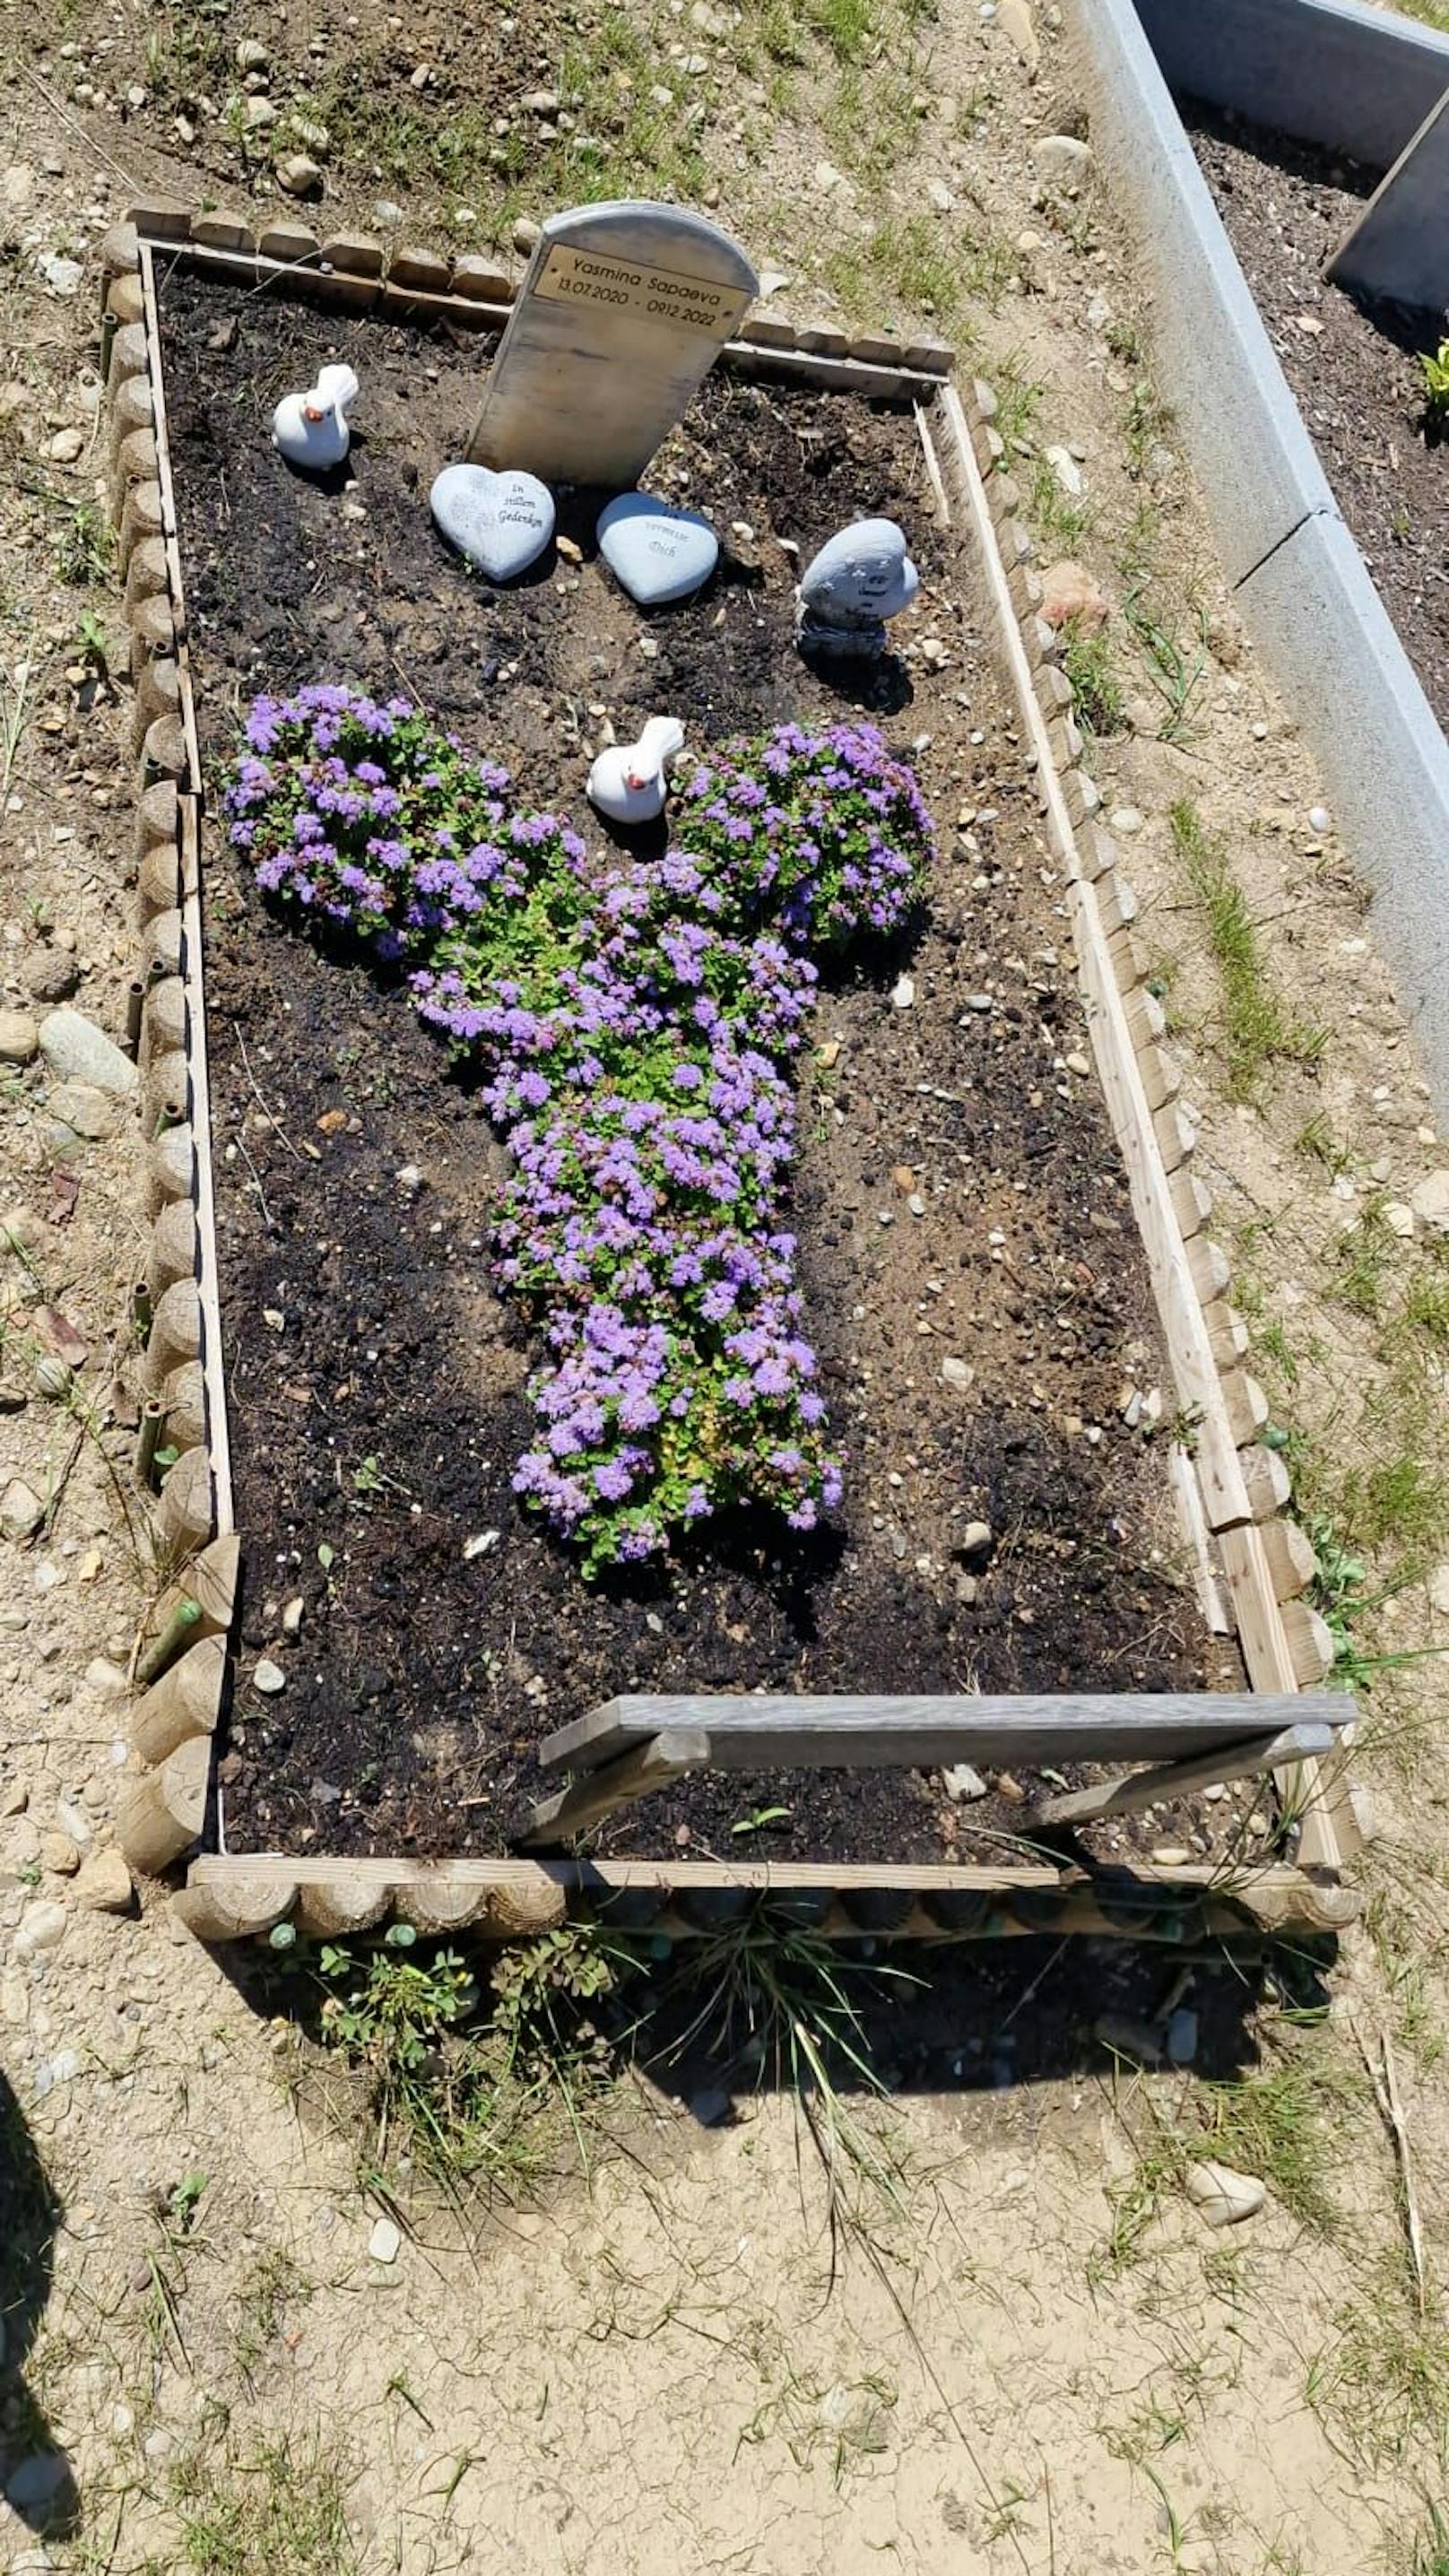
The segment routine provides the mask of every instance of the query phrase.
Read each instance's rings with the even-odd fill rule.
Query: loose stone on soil
[[[955,1801],[970,1802],[988,1796],[988,1784],[973,1766],[964,1763],[948,1767],[942,1775],[947,1794]]]
[[[1043,597],[1039,614],[1045,623],[1056,629],[1072,620],[1084,634],[1095,631],[1105,624],[1110,614],[1109,602],[1095,580],[1081,565],[1070,559],[1064,559],[1048,567],[1042,574]]]
[[[22,1915],[12,1939],[13,1954],[18,1960],[44,1954],[57,1949],[64,1937],[68,1920],[64,1907],[53,1901],[43,1900],[29,1905]]]
[[[266,1695],[275,1695],[286,1688],[286,1674],[269,1658],[262,1658],[255,1667],[252,1678],[254,1687]]]
[[[1082,183],[1093,166],[1093,155],[1090,146],[1080,139],[1063,135],[1038,137],[1030,146],[1032,160],[1041,178],[1052,186],[1075,187]]]
[[[320,196],[322,189],[322,172],[317,162],[306,154],[294,154],[278,163],[275,174],[280,187],[288,193],[301,198]]]
[[[368,2243],[368,2251],[373,2260],[383,2264],[391,2264],[397,2259],[402,2243],[401,2231],[391,2219],[382,2216],[373,2224]]]
[[[137,1067],[108,1036],[80,1013],[67,1008],[51,1011],[38,1027],[39,1048],[52,1072],[63,1078],[72,1078],[123,1098],[135,1090],[138,1080]]]
[[[124,1114],[118,1100],[93,1084],[79,1081],[67,1081],[56,1085],[47,1098],[46,1106],[52,1116],[76,1135],[88,1141],[102,1140],[116,1133]]]
[[[1266,2199],[1266,2187],[1260,2178],[1248,2176],[1217,2162],[1206,2160],[1189,2164],[1185,2178],[1186,2192],[1208,2225],[1219,2227],[1240,2223],[1261,2209]]]
[[[39,1528],[45,1517],[45,1503],[22,1478],[10,1479],[0,1496],[0,1535],[15,1542],[27,1538]]]
[[[36,1022],[29,1014],[13,1009],[0,1010],[0,1061],[22,1065],[30,1062],[39,1050],[39,1034]]]
[[[75,1893],[78,1901],[93,1912],[129,1913],[133,1900],[133,1888],[129,1869],[119,1850],[108,1848],[83,1858],[75,1879]]]
[[[1410,1203],[1414,1214],[1436,1233],[1449,1233],[1449,1166],[1444,1166],[1427,1176],[1413,1188],[1410,1194]]]
[[[893,1007],[898,1010],[909,1009],[915,1004],[916,990],[914,980],[909,974],[902,972],[892,990],[890,998]]]
[[[947,1356],[941,1363],[940,1374],[943,1382],[960,1392],[966,1392],[973,1384],[976,1374],[974,1368],[957,1357]]]

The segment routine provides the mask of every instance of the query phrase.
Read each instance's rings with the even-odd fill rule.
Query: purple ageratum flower
[[[484,1107],[505,1133],[515,1168],[492,1230],[493,1276],[536,1317],[551,1359],[530,1390],[540,1434],[515,1471],[515,1489],[596,1565],[642,1559],[728,1500],[768,1502],[803,1530],[840,1499],[812,1351],[800,1335],[794,1241],[778,1221],[795,1137],[787,1064],[802,1042],[817,979],[805,950],[897,931],[918,895],[932,850],[931,828],[913,779],[871,726],[793,727],[700,764],[679,797],[677,842],[657,861],[595,856],[560,817],[510,811],[510,781],[408,705],[328,686],[255,702],[225,802],[231,841],[275,899],[355,932],[381,958],[404,963],[413,1007],[480,1071]]]

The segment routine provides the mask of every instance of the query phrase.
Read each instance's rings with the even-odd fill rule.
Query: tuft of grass
[[[1362,2092],[1357,2077],[1324,2054],[1304,2052],[1258,2074],[1206,2088],[1205,2107],[1209,2124],[1206,2151],[1217,2159],[1261,2177],[1282,2205],[1322,2238],[1333,2238],[1341,2224],[1341,2213],[1329,2180],[1341,2158],[1333,2118]]]
[[[361,2562],[347,2520],[346,2499],[355,2469],[324,2450],[318,2438],[301,2447],[284,2436],[259,2442],[244,2454],[231,2454],[222,2439],[205,2440],[176,2472],[171,2493],[177,2519],[177,2555],[172,2565],[196,2576],[354,2576]]]
[[[1092,530],[1093,516],[1089,505],[1072,499],[1063,489],[1050,463],[1044,456],[1035,460],[1027,504],[1034,531],[1043,542],[1058,546],[1069,554],[1075,553]]]
[[[1082,633],[1078,620],[1072,620],[1065,626],[1061,665],[1073,692],[1075,717],[1084,734],[1093,738],[1117,734],[1126,728],[1127,718],[1122,690],[1115,667],[1112,648],[1105,631]]]
[[[1145,478],[1151,450],[1174,424],[1175,416],[1171,406],[1164,401],[1149,378],[1143,377],[1133,388],[1126,405],[1123,420],[1123,435],[1128,475],[1135,482]]]
[[[1140,363],[1143,355],[1143,341],[1140,328],[1136,321],[1127,317],[1116,317],[1108,324],[1104,337],[1109,352],[1124,364],[1135,365]]]
[[[1382,1193],[1373,1193],[1365,1201],[1356,1221],[1345,1230],[1336,1248],[1334,1275],[1330,1292],[1337,1301],[1362,1317],[1377,1317],[1382,1310],[1387,1275],[1393,1257],[1395,1240],[1385,1217],[1386,1202]]]
[[[1395,2248],[1354,2285],[1354,2293],[1335,2316],[1335,2339],[1309,2369],[1307,2395],[1316,2412],[1335,2418],[1359,2464],[1372,2471],[1402,2458],[1424,2440],[1440,2448],[1449,2416],[1449,2334],[1437,2312],[1420,2313],[1416,2285],[1405,2253]]]
[[[1406,1447],[1385,1460],[1347,1472],[1341,1491],[1340,1514],[1359,1546],[1370,1550],[1399,1549],[1416,1562],[1424,1562],[1444,1541],[1449,1523],[1449,1480],[1412,1448]]]
[[[1322,1027],[1292,1018],[1269,983],[1254,922],[1247,900],[1234,876],[1223,840],[1205,830],[1194,804],[1180,799],[1169,810],[1172,839],[1189,881],[1204,910],[1209,944],[1220,978],[1223,996],[1223,1031],[1230,1095],[1244,1101],[1252,1096],[1274,1061],[1314,1066],[1322,1055],[1327,1033]]]
[[[1437,1354],[1449,1353],[1449,1250],[1436,1250],[1425,1264],[1415,1272],[1408,1285],[1397,1329],[1397,1338],[1418,1337]]]
[[[1432,2501],[1428,2503],[1426,2524],[1407,2543],[1408,2554],[1396,2558],[1395,2565],[1402,2568],[1404,2576],[1449,2576],[1449,2517]],[[1449,10],[1440,22],[1449,33]]]
[[[908,1972],[891,1966],[854,1964],[810,1925],[794,1923],[782,1906],[764,1903],[739,1921],[683,1947],[677,1997],[684,2005],[684,2020],[668,2051],[674,2060],[701,2042],[713,2058],[754,2068],[757,2082],[789,2091],[824,2178],[832,2239],[861,2240],[873,2249],[876,2219],[905,2216],[902,2172],[888,2144],[863,2122],[847,2097],[854,2091],[882,2100],[886,2090],[874,2067],[863,2008],[866,1995],[918,1983]]]
[[[1187,710],[1191,698],[1207,670],[1207,656],[1200,646],[1190,661],[1171,633],[1143,606],[1143,586],[1135,583],[1124,598],[1123,615],[1143,654],[1151,682],[1165,702],[1166,711],[1159,727],[1158,739],[1168,742],[1182,742],[1189,733]]]
[[[67,522],[55,540],[53,552],[57,579],[70,586],[92,585],[108,580],[114,565],[114,536],[96,503],[82,500],[67,510]]]
[[[997,412],[994,424],[1005,445],[1010,449],[1027,440],[1046,389],[1041,383],[1023,377],[1015,361],[1007,361],[1000,366],[993,379],[997,400]]]
[[[1351,1150],[1335,1138],[1324,1114],[1318,1111],[1305,1122],[1295,1140],[1295,1150],[1309,1159],[1317,1160],[1334,1179],[1352,1170],[1354,1157]]]

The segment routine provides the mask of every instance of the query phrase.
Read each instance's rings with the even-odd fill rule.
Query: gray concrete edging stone
[[[1220,220],[1132,0],[1068,0],[1068,19],[1099,158],[1134,227],[1153,293],[1160,380],[1169,393],[1239,606],[1315,756],[1344,843],[1373,896],[1373,930],[1417,1039],[1438,1111],[1449,1120],[1449,748],[1340,512]],[[1259,114],[1276,115],[1271,93],[1263,92]]]
[[[1174,93],[1193,95],[1302,140],[1312,141],[1381,172],[1406,148],[1449,84],[1449,36],[1355,0],[1138,0],[1139,16],[1164,77]]]

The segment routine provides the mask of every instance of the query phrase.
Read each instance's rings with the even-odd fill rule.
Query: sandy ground
[[[50,0],[7,25],[3,206],[0,784],[5,1006],[60,992],[115,1029],[130,963],[125,681],[94,687],[98,640],[119,651],[117,602],[87,535],[97,479],[93,240],[138,182],[209,200],[265,200],[225,121],[237,38],[265,41],[277,103],[334,92],[324,216],[367,220],[381,195],[408,204],[410,233],[486,244],[564,193],[570,136],[557,128],[517,180],[487,158],[523,90],[589,77],[574,129],[607,98],[629,181],[686,176],[750,245],[792,313],[933,321],[1020,388],[1018,470],[1052,536],[1102,578],[1126,723],[1095,756],[1132,863],[1245,1312],[1370,1695],[1360,1773],[1376,1834],[1360,1866],[1366,1913],[1310,2026],[1270,1998],[1256,2014],[1257,2066],[1223,2098],[1192,2076],[1117,2076],[1088,2035],[1057,2077],[879,2110],[901,2183],[838,2268],[791,2102],[764,2094],[716,2132],[631,2085],[609,2113],[614,2147],[521,2212],[452,2211],[393,2175],[409,2232],[389,2265],[367,2251],[383,2200],[360,2180],[358,2123],[319,2095],[305,2050],[174,1928],[159,1893],[129,1922],[88,1912],[67,1872],[107,1831],[123,1665],[148,1573],[121,1510],[126,1438],[101,1427],[140,1237],[129,1132],[66,1146],[36,1074],[6,1066],[0,1131],[10,1243],[0,1469],[53,1507],[40,1536],[0,1540],[0,2046],[7,2075],[5,2477],[60,2445],[78,2491],[71,2535],[48,2540],[0,2506],[0,2563],[12,2570],[513,2570],[990,2571],[1434,2576],[1449,2365],[1441,2291],[1449,2122],[1444,2066],[1445,1861],[1444,1266],[1412,1196],[1443,1159],[1366,907],[1300,745],[1225,597],[1152,361],[1129,250],[1094,181],[1041,203],[1032,138],[1082,128],[1054,9],[932,22],[823,5],[799,35],[768,11],[694,6],[568,24],[535,11],[507,39],[441,16],[402,24],[299,6],[246,18],[121,8],[94,22]],[[1223,841],[1280,1014],[1324,1029],[1316,1063],[1235,1050],[1208,914],[1167,818],[1183,799]],[[1241,2117],[1244,2101],[1283,2115],[1257,2135],[1269,2204],[1230,2237],[1209,2232],[1162,2177],[1164,2130]],[[1396,2157],[1363,2068],[1392,2038],[1429,2268],[1421,2303],[1406,2256]],[[42,1307],[63,1315],[87,1347],[74,1395],[41,1391]],[[1072,449],[1085,517],[1064,519],[1050,445]],[[58,1945],[31,1947],[43,1906],[61,1909]]]

